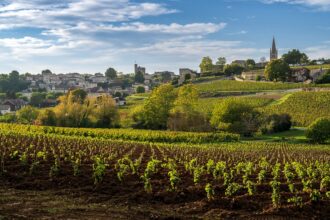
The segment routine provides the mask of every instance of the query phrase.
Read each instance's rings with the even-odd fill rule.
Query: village
[[[0,96],[0,114],[2,115],[20,110],[23,106],[30,105],[41,108],[57,106],[58,102],[57,98],[71,90],[78,89],[84,90],[89,96],[96,97],[104,94],[111,95],[116,102],[117,107],[126,105],[126,97],[136,93],[146,93],[158,86],[165,83],[170,83],[175,86],[179,86],[186,83],[206,80],[215,78],[221,80],[252,81],[267,81],[265,74],[265,68],[269,62],[263,56],[258,63],[252,59],[242,60],[235,60],[227,65],[226,58],[220,57],[214,65],[210,57],[204,57],[200,65],[200,71],[193,70],[188,68],[180,68],[177,74],[170,71],[160,71],[149,74],[146,68],[134,63],[134,73],[130,74],[124,74],[113,69],[109,68],[105,73],[85,74],[77,73],[57,74],[47,69],[38,74],[32,74],[18,75],[18,71],[14,71],[10,74],[16,75],[26,85],[23,89],[16,91],[12,95],[4,94]],[[326,73],[327,68],[323,68],[324,60],[308,61],[318,68],[306,69],[307,63],[303,63],[291,65],[291,70],[290,77],[285,81],[289,83],[301,83],[310,84],[315,82]],[[269,58],[270,61],[278,59],[278,51],[274,37],[272,43]],[[113,74],[107,74],[108,70]],[[303,57],[307,55],[300,53]]]

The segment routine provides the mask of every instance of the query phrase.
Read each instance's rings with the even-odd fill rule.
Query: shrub
[[[135,92],[140,94],[141,93],[145,93],[145,88],[142,86],[138,86],[136,90],[137,91]]]
[[[215,127],[220,130],[228,131],[229,132],[238,133],[244,136],[250,136],[258,130],[259,124],[259,119],[258,119],[260,115],[258,111],[256,111],[250,104],[240,102],[236,100],[227,100],[222,102],[214,108],[211,119],[211,124]]]
[[[181,131],[209,131],[211,127],[209,125],[208,119],[202,113],[198,112],[196,108],[199,101],[198,92],[195,86],[189,84],[179,88],[177,97],[174,103],[174,107],[171,109],[170,116],[168,122],[168,127],[170,130]]]
[[[20,123],[26,124],[30,124],[34,123],[34,122],[37,118],[39,113],[38,109],[35,108],[31,106],[26,106],[24,107],[18,111],[17,111],[16,115],[17,117],[17,121]]]
[[[12,123],[17,121],[17,118],[15,114],[4,114],[6,115],[1,115],[0,118],[0,122],[3,123]]]
[[[290,79],[291,74],[291,70],[288,64],[282,60],[280,59],[276,60],[271,61],[269,64],[268,63],[265,69],[265,75],[268,80],[273,81],[283,81],[283,82],[288,80],[289,77]]]
[[[176,112],[170,115],[168,123],[168,129],[174,131],[183,131],[198,132],[202,132],[211,131],[212,129],[208,120],[206,116],[205,117],[202,113],[196,112],[194,112],[191,114]]]
[[[44,109],[46,110],[41,111],[36,120],[36,124],[40,125],[55,126],[56,126],[56,117],[55,112],[49,109]]]
[[[290,129],[292,125],[291,118],[291,116],[287,114],[272,114],[274,115],[267,116],[264,120],[260,129],[263,134],[268,134],[280,132],[290,130]]]
[[[132,114],[132,118],[134,122],[133,128],[156,129],[167,129],[167,124],[170,113],[171,108],[173,107],[176,96],[176,94],[173,86],[169,84],[163,84],[152,91],[152,92],[143,105],[144,106],[137,107]]]
[[[306,132],[306,137],[310,139],[313,142],[319,143],[323,143],[330,139],[330,119],[328,118],[320,118],[315,121],[315,122],[311,124]]]
[[[316,83],[321,84],[323,84],[330,83],[330,70],[328,70],[325,74],[318,79],[317,79]]]

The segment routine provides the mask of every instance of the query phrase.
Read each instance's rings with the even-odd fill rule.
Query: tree
[[[277,60],[273,60],[269,63],[267,65],[265,69],[265,78],[271,81],[287,81],[291,76],[291,70],[289,66],[284,60],[279,59]]]
[[[42,75],[53,74],[51,73],[53,72],[48,69],[42,71]]]
[[[136,93],[145,93],[145,87],[142,86],[138,86],[136,90]]]
[[[177,99],[175,100],[173,109],[171,111],[168,123],[168,127],[170,130],[191,131],[206,131],[210,129],[210,127],[207,118],[197,110],[199,96],[197,88],[193,84],[188,84],[183,86],[179,88]]]
[[[119,115],[116,106],[116,102],[113,100],[111,96],[107,95],[102,95],[95,100],[95,104],[92,112],[90,116],[89,117],[90,120],[92,125],[99,128],[107,128],[116,127],[118,124]]]
[[[299,50],[295,49],[292,50],[285,54],[283,54],[282,58],[286,63],[291,64],[299,64],[308,63],[309,61],[308,57],[305,53],[301,53]]]
[[[145,79],[143,73],[140,71],[139,71],[135,74],[135,78],[134,79],[136,83],[144,83]]]
[[[24,107],[18,111],[17,110],[16,117],[17,115],[17,120],[19,123],[28,124],[33,124],[34,122],[37,118],[39,113],[37,109],[31,106],[26,106]]]
[[[137,128],[156,129],[167,129],[167,124],[171,109],[172,109],[176,95],[175,91],[173,86],[169,84],[163,84],[152,91],[152,92],[143,105],[142,105],[133,110],[132,116],[134,123],[135,123],[133,127]]]
[[[59,98],[60,104],[55,107],[54,110],[57,120],[57,125],[65,127],[88,127],[89,123],[88,118],[95,106],[95,99],[88,99],[84,91],[79,89],[80,90],[74,90],[69,92],[65,95]]]
[[[291,116],[287,114],[274,114],[272,115],[266,116],[262,124],[261,129],[260,129],[263,134],[269,134],[286,131],[290,129],[292,125],[291,118]]]
[[[107,69],[105,73],[105,76],[110,79],[112,80],[116,78],[117,78],[117,72],[113,67],[112,69],[111,67]]]
[[[191,80],[192,76],[191,78],[191,74],[185,74],[184,79],[184,81],[188,81]]]
[[[202,73],[204,73],[211,72],[213,68],[213,62],[211,58],[209,57],[203,57],[202,61],[199,67],[200,67]]]
[[[330,139],[330,119],[328,118],[319,118],[309,126],[306,132],[306,137],[310,139],[313,142],[320,143],[324,143],[328,140]]]
[[[43,103],[46,98],[46,93],[34,92],[33,92],[31,96],[30,103],[32,106],[36,107],[40,107],[42,103]]]
[[[218,105],[214,109],[211,119],[211,124],[217,129],[234,133],[238,133],[245,136],[250,136],[258,130],[259,124],[259,119],[260,113],[254,109],[251,105],[244,103],[239,100],[232,99],[228,99],[223,101]]]
[[[266,57],[261,57],[260,60],[261,63],[265,63],[266,61]]]
[[[77,89],[72,91],[68,94],[70,94],[70,98],[71,98],[73,102],[77,102],[82,103],[84,102],[87,96],[88,95],[86,91],[82,89]]]
[[[322,76],[318,79],[317,79],[316,83],[321,84],[323,84],[330,83],[330,70],[326,70],[328,71]]]
[[[216,63],[216,65],[220,65],[224,66],[226,63],[227,62],[225,57],[219,57]]]
[[[226,75],[230,75],[235,74],[233,75],[238,75],[242,73],[244,69],[243,67],[235,63],[234,64],[226,65],[224,69],[224,71]]]
[[[20,78],[19,72],[14,70],[8,75],[2,75],[0,78],[0,92],[4,92],[11,96],[12,96],[16,93],[25,89],[27,89],[28,85],[28,82]]]
[[[161,82],[166,83],[170,82],[172,78],[172,77],[171,73],[166,71],[167,72],[163,72],[161,75]]]
[[[46,109],[41,111],[40,112],[36,120],[36,124],[38,125],[51,126],[56,126],[56,115],[54,111],[50,109]]]
[[[15,82],[19,81],[19,72],[14,70],[15,71],[12,71],[9,75],[9,81],[11,82]]]
[[[114,97],[120,98],[121,96],[122,98],[122,93],[118,91],[116,93],[115,91]]]
[[[247,59],[246,62],[246,64],[249,70],[250,69],[251,70],[255,68],[256,64],[256,62],[252,59]]]
[[[55,119],[56,125],[66,127],[100,127],[105,128],[116,127],[118,124],[118,115],[115,101],[108,95],[104,95],[97,97],[87,97],[83,90],[73,90],[64,95],[59,98],[60,104],[54,108],[55,117],[52,112],[46,111],[42,113],[37,122],[41,124],[49,124],[53,123]]]

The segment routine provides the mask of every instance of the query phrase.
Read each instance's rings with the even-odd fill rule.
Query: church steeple
[[[272,48],[270,50],[270,61],[276,59],[278,59],[278,51],[276,47],[275,37],[273,37],[272,46]]]

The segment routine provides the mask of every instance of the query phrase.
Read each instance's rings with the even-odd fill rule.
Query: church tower
[[[270,61],[277,59],[278,59],[278,51],[276,47],[276,44],[275,39],[273,36],[272,48],[270,50]]]

